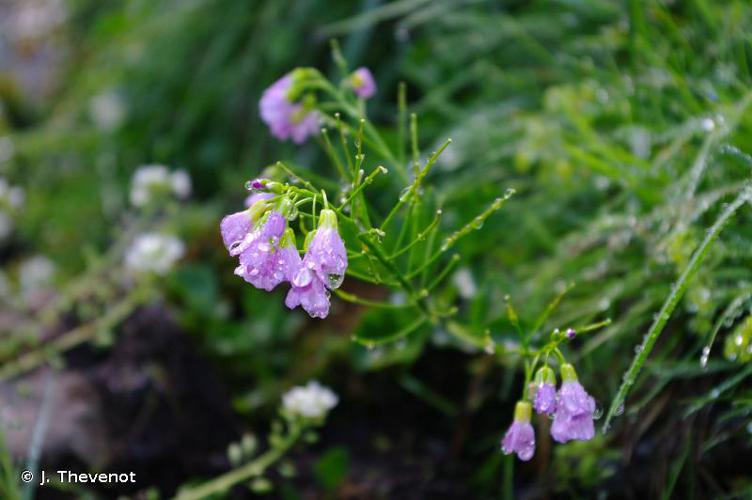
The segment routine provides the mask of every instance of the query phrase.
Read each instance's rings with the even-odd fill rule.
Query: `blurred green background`
[[[235,277],[218,235],[218,220],[242,205],[244,182],[278,159],[287,159],[317,175],[329,172],[326,158],[313,142],[301,147],[275,141],[257,115],[262,90],[297,65],[335,73],[328,40],[337,38],[350,65],[370,67],[380,90],[367,109],[386,137],[395,135],[398,82],[406,82],[409,110],[419,115],[421,147],[431,152],[448,136],[454,140],[429,178],[447,210],[443,223],[453,228],[470,219],[509,187],[519,193],[457,248],[465,258],[447,290],[469,332],[490,332],[497,344],[513,348],[516,335],[504,311],[507,295],[528,325],[567,284],[574,284],[546,325],[551,328],[611,318],[610,326],[574,341],[566,356],[576,362],[582,383],[607,409],[648,326],[716,216],[751,177],[752,5],[745,1],[470,0],[324,1],[173,0],[169,1],[5,0],[0,6],[0,176],[26,193],[20,206],[1,206],[10,228],[0,243],[1,361],[11,368],[0,388],[4,428],[32,427],[51,376],[63,401],[49,440],[41,449],[42,462],[84,470],[142,470],[139,488],[85,494],[171,495],[179,485],[227,470],[225,448],[244,432],[264,433],[282,391],[315,377],[333,387],[342,397],[317,443],[289,455],[298,474],[275,473],[272,497],[289,498],[636,498],[728,498],[751,494],[752,430],[752,321],[752,229],[749,202],[723,230],[671,319],[613,427],[590,442],[554,447],[541,432],[535,461],[522,464],[500,454],[497,444],[511,417],[522,375],[513,354],[486,355],[441,326],[370,350],[350,340],[361,328],[387,329],[405,319],[335,301],[331,318],[318,322],[284,308],[282,295],[259,292]],[[111,248],[142,222],[127,202],[132,173],[150,162],[187,170],[193,181],[192,198],[148,219],[181,235],[187,255],[170,275],[149,285],[148,300],[133,313],[101,324],[121,298],[120,276],[109,276]],[[52,356],[53,375],[39,369],[14,374],[12,364],[22,352],[41,351],[62,332],[94,321],[93,340]],[[7,445],[19,465],[28,459],[28,431]],[[344,288],[379,297],[385,291],[351,280]],[[74,498],[85,493],[40,490],[51,498]],[[58,298],[76,292],[75,305]],[[700,359],[714,337],[706,364]]]

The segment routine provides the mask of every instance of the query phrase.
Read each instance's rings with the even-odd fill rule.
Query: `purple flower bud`
[[[594,424],[593,417],[596,407],[595,400],[588,394],[577,380],[573,367],[569,364],[563,364],[561,370],[563,382],[559,392],[559,399],[551,429],[551,436],[558,442],[563,443],[573,440],[591,440],[594,436]]]
[[[535,449],[535,435],[534,430],[530,422],[531,410],[530,403],[521,401],[516,404],[514,420],[507,431],[501,443],[501,447],[504,454],[516,453],[520,460],[527,461],[533,457]]]
[[[566,335],[569,340],[571,340],[575,338],[576,336],[576,331],[572,328],[568,328],[566,331]]]
[[[294,79],[290,73],[269,86],[263,94],[260,101],[260,112],[262,120],[268,125],[272,134],[280,140],[292,139],[296,144],[301,144],[310,136],[319,133],[319,115],[317,111],[306,109],[303,104],[291,102],[288,96]]]
[[[369,69],[365,67],[360,67],[352,73],[350,80],[354,91],[358,97],[365,99],[372,97],[376,93],[377,87],[373,76]]]
[[[265,186],[264,184],[264,180],[262,179],[254,179],[246,182],[246,188],[249,190],[263,190]]]

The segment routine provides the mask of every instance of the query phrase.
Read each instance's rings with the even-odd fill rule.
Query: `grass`
[[[338,366],[347,365],[359,380],[384,376],[432,409],[452,429],[473,423],[456,456],[479,474],[471,487],[479,496],[522,491],[531,484],[552,494],[586,494],[597,489],[636,495],[702,497],[731,495],[752,487],[745,473],[727,464],[750,455],[748,362],[717,347],[701,365],[705,347],[731,339],[750,314],[752,228],[747,187],[752,165],[752,120],[748,112],[752,59],[749,28],[752,10],[744,1],[484,1],[310,2],[292,10],[277,2],[261,2],[253,9],[235,0],[98,4],[84,0],[72,3],[72,20],[64,36],[75,54],[56,94],[37,106],[0,87],[0,98],[13,113],[0,114],[0,134],[12,138],[15,154],[2,173],[29,193],[13,244],[4,250],[3,267],[12,276],[23,257],[37,252],[55,256],[61,286],[74,280],[102,255],[132,221],[123,220],[129,175],[142,162],[163,162],[189,169],[196,185],[194,203],[180,209],[173,227],[190,243],[188,263],[157,288],[219,372],[247,425],[263,427],[254,410],[271,406],[288,384],[313,375],[337,381]],[[333,167],[313,145],[299,149],[273,141],[257,117],[256,103],[263,89],[296,64],[336,72],[327,40],[336,35],[350,64],[370,66],[381,89],[369,108],[378,132],[404,163],[428,161],[397,143],[411,131],[408,114],[417,114],[416,141],[424,152],[446,149],[423,175],[436,188],[419,194],[444,211],[435,221],[437,233],[464,226],[462,241],[447,240],[474,281],[476,293],[463,295],[458,284],[440,289],[440,300],[458,305],[456,321],[439,327],[384,306],[380,288],[370,289],[342,337],[331,324],[316,325],[311,339],[302,339],[303,319],[233,280],[215,237],[218,217],[240,203],[242,182],[282,158],[295,173],[311,180],[330,179]],[[501,347],[520,341],[504,305],[506,295],[516,305],[520,324],[538,340],[553,328],[612,320],[608,326],[581,336],[564,351],[577,365],[581,380],[607,410],[602,426],[612,429],[593,442],[543,455],[534,467],[498,459],[494,446],[513,407],[521,372],[512,354],[481,355],[488,338]],[[129,111],[120,129],[102,130],[87,116],[90,97],[110,90],[122,97]],[[457,360],[464,390],[443,383],[427,365],[444,360],[446,345],[465,353]],[[517,191],[498,214],[478,222],[481,232],[466,223],[489,207],[508,187]],[[574,285],[540,325],[536,320],[554,295]],[[376,334],[391,342],[371,349],[351,342],[350,337],[372,339]],[[426,256],[411,249],[400,255],[414,271]],[[421,223],[404,231],[433,230],[434,213],[426,210]],[[389,188],[369,163],[373,183],[364,192]],[[315,369],[299,368],[319,341]],[[419,273],[412,277],[424,288],[438,276]],[[370,404],[370,395],[356,394],[350,404]],[[328,137],[335,149],[340,139],[333,127]],[[376,199],[373,203],[384,214],[391,205]]]

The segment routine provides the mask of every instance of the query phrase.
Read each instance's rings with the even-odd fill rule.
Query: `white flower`
[[[173,195],[179,199],[183,199],[189,196],[191,191],[191,181],[189,175],[183,170],[178,170],[172,173],[163,165],[147,165],[139,168],[134,174],[131,185],[130,199],[132,204],[138,207],[142,207],[162,197]]]
[[[185,170],[180,169],[173,172],[171,176],[171,184],[173,192],[178,199],[186,199],[191,193],[192,184],[191,183],[191,178]]]
[[[453,281],[461,297],[466,300],[473,298],[477,292],[477,287],[471,271],[467,268],[461,268],[453,275]]]
[[[13,157],[14,151],[14,145],[10,137],[0,137],[0,164],[9,161]]]
[[[18,272],[18,280],[22,294],[27,295],[44,288],[51,283],[55,272],[55,265],[49,258],[39,255],[26,259],[20,266]]]
[[[318,419],[324,417],[338,402],[338,397],[332,390],[327,387],[320,385],[315,379],[304,386],[298,386],[293,388],[283,395],[282,401],[283,410],[290,414],[312,419]]]
[[[126,113],[125,107],[122,99],[115,91],[109,91],[92,97],[89,102],[89,114],[94,123],[101,129],[107,131],[117,129],[122,123]]]
[[[125,257],[125,264],[128,269],[137,273],[150,272],[160,275],[165,275],[173,266],[175,262],[183,256],[185,250],[182,241],[173,236],[156,233],[145,233],[138,236],[127,250]]]
[[[15,209],[20,207],[23,203],[25,198],[25,194],[22,188],[10,185],[5,178],[0,177],[0,207],[7,209]]]

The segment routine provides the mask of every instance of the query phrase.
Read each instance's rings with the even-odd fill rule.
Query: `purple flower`
[[[574,339],[576,337],[576,333],[575,329],[571,328],[568,328],[566,331],[566,337],[570,340]]]
[[[584,389],[578,381],[573,367],[569,364],[563,364],[561,370],[563,382],[559,392],[559,399],[551,429],[551,436],[558,442],[563,443],[573,440],[591,440],[594,436],[594,429],[593,414],[596,408],[595,401]]]
[[[317,111],[304,108],[303,104],[290,101],[289,92],[293,82],[293,74],[287,74],[265,90],[260,101],[260,112],[262,120],[268,125],[273,135],[281,140],[291,139],[297,144],[303,143],[309,136],[317,134],[319,130],[319,115]]]
[[[351,74],[350,79],[354,91],[358,97],[365,99],[372,97],[376,93],[377,87],[373,76],[369,69],[365,67],[360,67]]]
[[[240,265],[235,269],[235,274],[241,277],[258,288],[270,291],[285,279],[288,274],[285,260],[280,257],[279,252],[280,242],[286,227],[286,218],[279,212],[272,210],[268,214],[265,220],[260,221],[258,227],[248,234],[239,246],[241,249],[239,261]]]
[[[546,414],[550,415],[553,414],[556,408],[556,389],[554,385],[543,383],[538,386],[537,389],[534,402],[534,407],[537,414]]]
[[[533,457],[535,449],[535,435],[534,430],[530,422],[531,411],[531,407],[529,402],[518,401],[516,405],[515,410],[514,420],[507,431],[501,443],[501,447],[504,454],[516,453],[520,460],[527,461]]]
[[[285,302],[288,307],[292,309],[300,305],[311,317],[325,318],[329,311],[329,289],[336,289],[341,285],[348,264],[346,250],[337,229],[337,223],[336,214],[331,210],[325,209],[321,211],[319,226],[297,271],[290,281],[292,285]]]
[[[537,414],[553,414],[556,408],[556,379],[553,370],[547,366],[543,366],[536,374],[534,384],[535,389],[534,408]]]
[[[323,282],[319,279],[317,275],[308,268],[304,260],[293,277],[291,281],[292,286],[286,297],[285,303],[288,308],[293,309],[299,305],[312,317],[324,319],[328,316],[330,304],[329,300],[330,294]]]
[[[224,244],[230,255],[236,255],[235,250],[241,246],[245,238],[251,231],[253,226],[253,222],[248,211],[241,211],[225,216],[220,223],[220,229]]]
[[[348,263],[346,250],[343,242],[338,232],[336,215],[332,210],[324,209],[320,213],[319,226],[311,241],[304,258],[304,265],[315,272],[319,279],[330,289],[335,289],[341,286]]]

